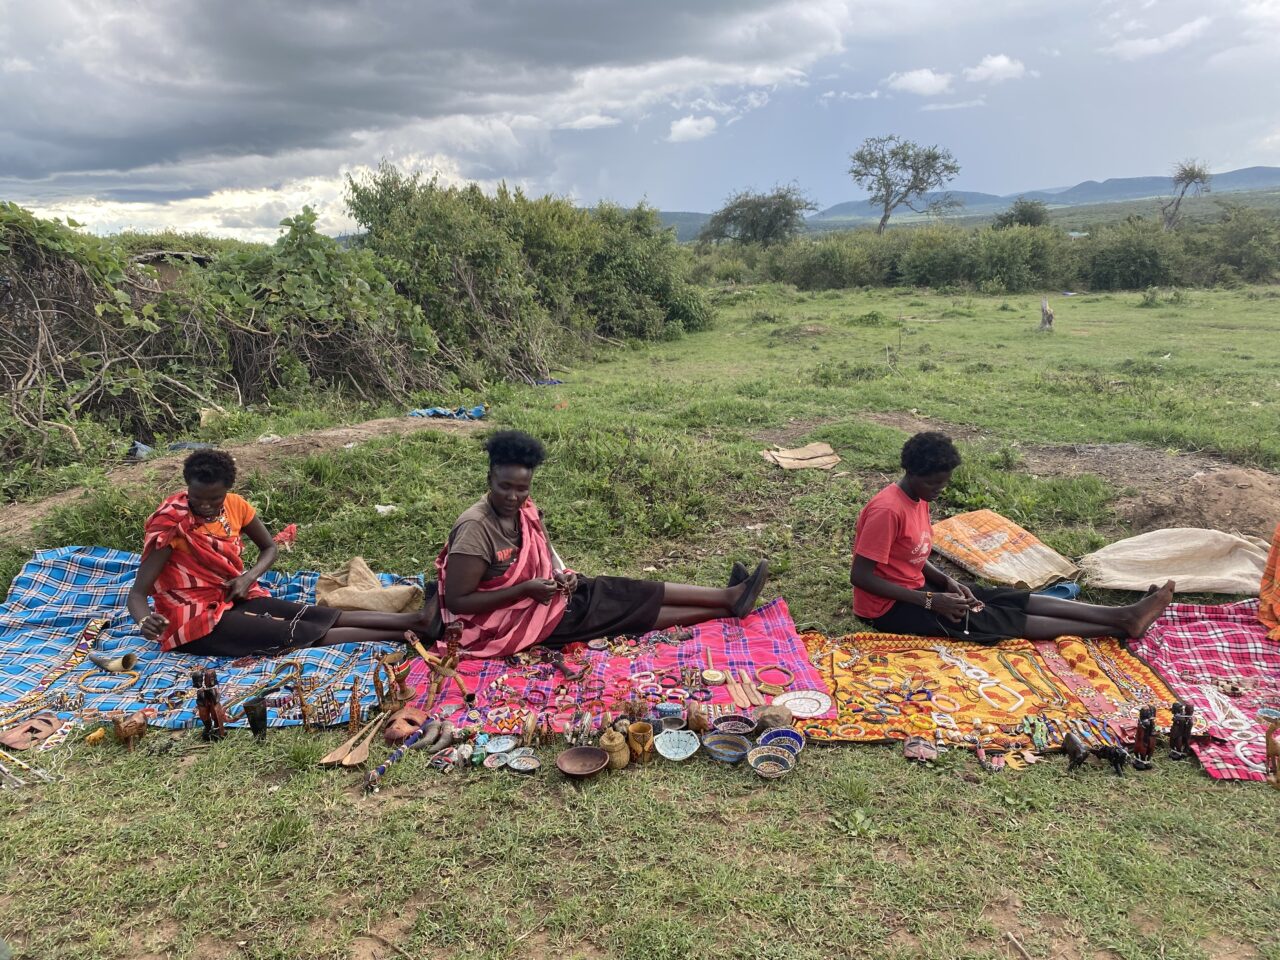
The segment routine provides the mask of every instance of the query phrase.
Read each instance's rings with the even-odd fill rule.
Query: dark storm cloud
[[[94,3],[3,6],[7,26],[0,34],[0,58],[19,58],[33,69],[0,74],[0,176],[34,181],[72,172],[119,171],[199,160],[339,148],[353,138],[448,116],[517,113],[536,108],[539,100],[570,94],[584,69],[625,67],[687,57],[738,62],[789,56],[805,35],[751,24],[753,15],[781,5],[767,0],[706,0],[697,4],[557,0],[539,3],[501,2],[303,3]]]

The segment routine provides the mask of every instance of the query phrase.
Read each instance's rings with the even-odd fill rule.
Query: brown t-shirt
[[[462,513],[456,522],[448,538],[448,556],[456,554],[479,557],[487,561],[489,565],[483,577],[484,582],[502,576],[514,562],[522,544],[518,518],[514,537],[504,530],[500,519],[485,497]]]

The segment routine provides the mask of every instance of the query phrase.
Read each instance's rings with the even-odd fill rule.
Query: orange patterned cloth
[[[1158,722],[1167,726],[1172,695],[1161,679],[1113,640],[1091,641],[1063,637],[1056,645],[1062,660],[1077,674],[1076,689],[1086,689],[1095,705],[1092,710],[1058,676],[1030,642],[1012,639],[993,647],[941,639],[862,633],[831,639],[815,632],[800,637],[831,693],[837,716],[830,720],[798,720],[796,726],[812,740],[839,742],[884,742],[916,734],[972,748],[975,728],[987,749],[1031,747],[1022,722],[1037,715],[1050,722],[1050,746],[1058,744],[1070,728],[1090,732],[1109,723],[1111,732],[1120,727],[1132,728],[1139,704],[1152,701],[1158,705]]]
[[[1270,640],[1280,641],[1280,524],[1278,524],[1272,541],[1271,548],[1260,586],[1259,621],[1268,628],[1268,636]]]

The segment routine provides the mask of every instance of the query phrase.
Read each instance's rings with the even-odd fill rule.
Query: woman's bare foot
[[[1124,625],[1130,639],[1140,638],[1161,615],[1173,600],[1175,585],[1175,581],[1169,580],[1160,588],[1148,593],[1144,598],[1127,607],[1129,614]]]

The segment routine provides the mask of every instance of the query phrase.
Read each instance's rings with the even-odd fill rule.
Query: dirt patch
[[[483,422],[443,420],[410,417],[376,419],[353,425],[333,428],[281,438],[272,442],[253,442],[227,445],[219,447],[235,456],[239,470],[244,473],[269,469],[282,459],[303,457],[314,453],[356,445],[381,437],[405,435],[425,430],[463,435],[473,433],[484,428]],[[0,506],[0,540],[20,543],[30,541],[35,527],[57,508],[73,504],[89,492],[88,488],[77,487],[41,500]],[[107,476],[112,486],[119,488],[154,488],[168,490],[181,485],[181,466],[188,450],[153,458],[141,463],[124,465],[111,469]]]
[[[900,430],[910,434],[929,431],[936,431],[945,433],[953,439],[972,440],[989,437],[991,435],[976,427],[959,425],[921,416],[916,411],[904,412],[889,411],[891,412],[866,412],[860,415],[861,420]]]
[[[1038,477],[1098,476],[1123,493],[1113,507],[1135,534],[1172,527],[1195,527],[1242,533],[1270,540],[1280,520],[1280,476],[1203,455],[1174,454],[1128,442],[1097,444],[1043,445],[1017,445],[1023,471]],[[991,435],[975,427],[959,426],[904,412],[874,412],[861,414],[864,420],[911,433],[934,429],[963,440],[991,439]]]
[[[1144,491],[1140,497],[1125,498],[1116,505],[1117,512],[1131,523],[1136,532],[1179,526],[1202,527],[1246,534],[1270,541],[1280,520],[1280,477],[1253,469],[1235,468],[1194,476],[1182,483]]]
[[[767,444],[785,448],[789,445],[805,437],[823,425],[834,422],[832,418],[791,418],[784,426],[763,430],[752,434],[753,438]]]

